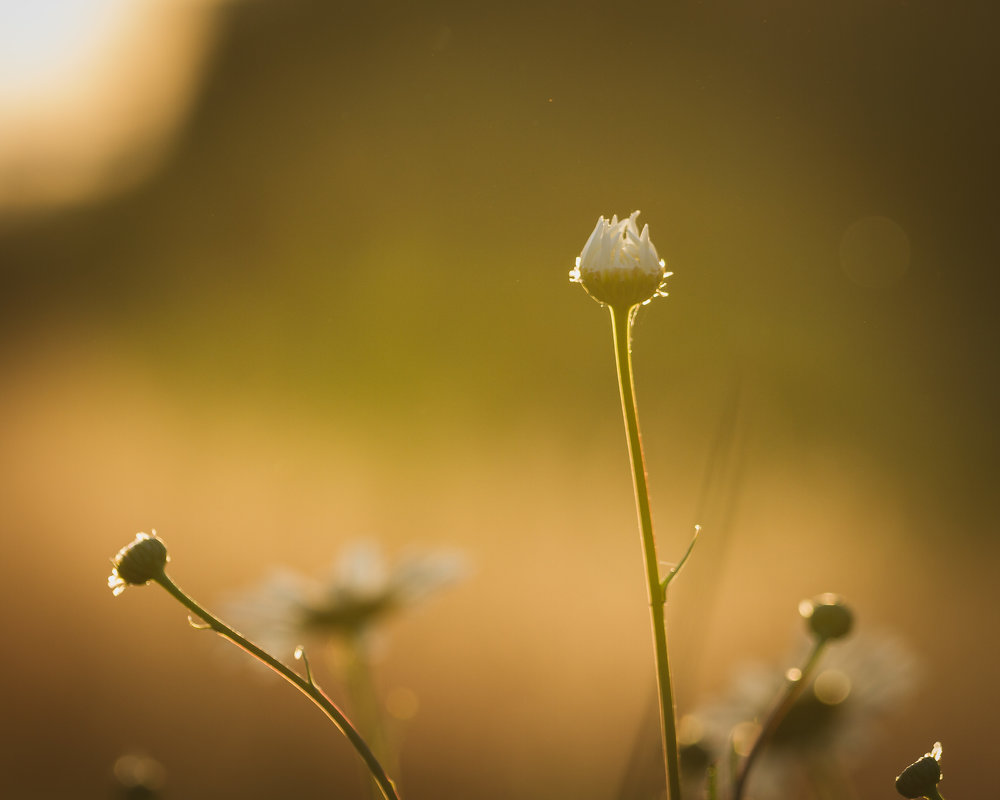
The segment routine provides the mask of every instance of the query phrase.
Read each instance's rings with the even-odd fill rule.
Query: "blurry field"
[[[679,558],[695,521],[705,528],[692,561],[670,592],[671,651],[682,713],[716,696],[746,660],[786,667],[799,635],[798,600],[823,591],[841,592],[857,610],[860,630],[899,636],[920,659],[922,679],[910,702],[893,714],[857,774],[860,797],[892,796],[891,778],[938,739],[944,743],[945,797],[989,794],[998,656],[991,589],[997,560],[995,302],[995,103],[985,90],[997,66],[985,12],[968,7],[944,17],[886,1],[804,9],[787,3],[734,10],[636,8],[623,20],[596,6],[466,7],[239,2],[198,6],[169,29],[188,44],[190,84],[129,181],[79,182],[70,194],[30,188],[43,169],[14,148],[0,149],[0,586],[3,633],[0,796],[108,798],[112,763],[124,752],[145,752],[167,767],[167,798],[360,797],[365,791],[347,743],[290,689],[244,668],[155,586],[110,597],[108,559],[138,531],[156,528],[171,549],[173,578],[211,608],[279,564],[319,576],[346,543],[369,536],[391,555],[439,545],[464,549],[474,567],[471,577],[389,624],[379,683],[416,693],[417,715],[400,726],[406,798],[615,798],[654,687],[646,600],[606,314],[565,277],[598,216],[640,210],[673,277],[669,297],[644,309],[635,332],[637,387],[662,558]],[[153,65],[171,41],[163,18],[142,51]],[[736,420],[714,461],[713,442]]]

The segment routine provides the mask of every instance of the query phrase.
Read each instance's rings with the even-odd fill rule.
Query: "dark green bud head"
[[[139,533],[133,541],[121,549],[112,560],[114,569],[108,581],[109,586],[117,597],[128,585],[142,585],[163,575],[165,566],[169,558],[165,544],[156,535],[154,529],[153,534]]]
[[[845,637],[851,630],[853,626],[853,613],[850,609],[838,595],[830,593],[825,593],[815,598],[802,601],[799,605],[800,613],[806,621],[810,632],[818,638],[825,641]]]
[[[942,777],[939,761],[942,752],[940,743],[936,743],[931,751],[906,768],[897,778],[895,784],[897,792],[905,798],[938,797],[937,786]]]

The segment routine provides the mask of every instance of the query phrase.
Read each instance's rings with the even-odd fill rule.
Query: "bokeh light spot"
[[[156,760],[147,756],[134,754],[126,754],[119,757],[114,764],[113,773],[116,780],[121,786],[127,789],[133,789],[139,787],[154,791],[159,790],[165,783],[166,772],[163,766]]]
[[[419,698],[413,690],[406,687],[398,686],[388,690],[385,699],[385,708],[393,718],[400,720],[408,720],[415,717],[419,709]]]
[[[827,705],[837,705],[846,700],[851,690],[851,681],[848,675],[839,670],[829,668],[818,675],[814,682],[813,690],[816,697],[819,701]]]
[[[760,733],[761,727],[757,723],[751,722],[742,722],[735,726],[732,731],[732,740],[733,748],[738,755],[743,756],[747,756],[751,751],[753,745]]]
[[[699,742],[705,735],[705,725],[701,718],[691,714],[683,716],[679,721],[678,726],[678,740],[681,745],[690,745]]]

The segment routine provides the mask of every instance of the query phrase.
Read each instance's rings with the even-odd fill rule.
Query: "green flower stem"
[[[655,655],[655,660],[662,732],[662,744],[669,800],[680,800],[680,773],[673,694],[668,659],[665,620],[665,591],[660,578],[653,531],[646,472],[635,401],[630,339],[633,308],[611,307],[612,325],[620,392],[634,487],[645,564]]]
[[[181,590],[165,573],[161,572],[154,580],[198,618],[204,621],[209,628],[230,641],[266,665],[294,686],[314,703],[348,739],[361,757],[386,800],[401,800],[393,783],[363,738],[344,714],[322,691],[311,679],[305,679],[212,615]]]
[[[785,683],[784,691],[768,717],[736,777],[732,800],[741,800],[745,790],[751,769],[767,743],[772,737],[787,713],[806,685],[821,657],[829,640],[821,637],[816,637],[812,650],[800,670],[796,680],[788,679]]]

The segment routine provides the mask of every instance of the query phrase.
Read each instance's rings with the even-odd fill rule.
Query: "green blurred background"
[[[642,311],[635,334],[637,384],[662,558],[676,560],[697,521],[705,536],[671,598],[670,627],[680,712],[713,698],[748,659],[785,667],[799,635],[798,600],[825,590],[843,593],[858,611],[859,629],[901,636],[922,661],[922,681],[854,772],[861,797],[893,797],[892,777],[939,738],[944,744],[945,796],[992,795],[998,656],[992,589],[996,576],[998,159],[996,11],[990,2],[940,5],[891,1],[690,3],[345,3],[296,0],[113,2],[84,6],[68,1],[0,5],[0,528],[3,532],[0,795],[23,798],[108,798],[111,766],[122,752],[145,752],[166,765],[168,798],[365,797],[348,745],[299,696],[228,662],[210,636],[189,630],[182,609],[153,587],[110,597],[107,559],[139,530],[157,529],[171,549],[174,579],[211,607],[278,564],[318,575],[348,541],[374,536],[391,555],[413,548],[461,547],[476,567],[471,578],[391,624],[378,681],[415,692],[420,712],[403,726],[402,785],[406,798],[616,798],[654,686],[645,594],[606,314],[565,277],[599,216],[639,209],[671,271],[670,296]],[[87,18],[113,32],[83,48]],[[657,785],[655,756],[628,779]],[[104,64],[91,84],[85,55]]]

